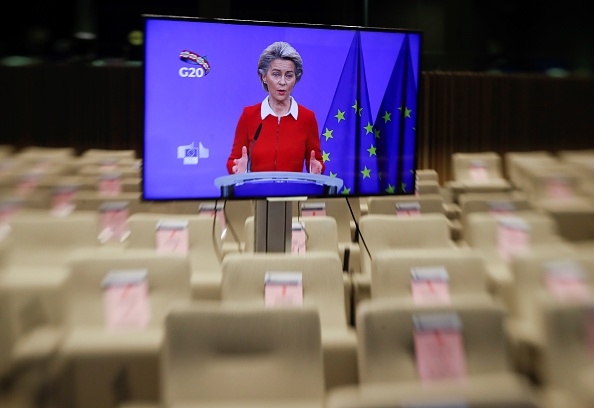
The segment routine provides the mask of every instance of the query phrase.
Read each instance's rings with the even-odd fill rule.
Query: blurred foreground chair
[[[155,253],[172,253],[189,260],[192,272],[191,278],[192,296],[195,299],[219,300],[222,276],[221,271],[222,254],[221,249],[221,225],[210,217],[196,214],[192,215],[145,213],[131,214],[128,220],[130,231],[126,248],[132,250],[145,249]]]
[[[393,300],[383,299],[367,301],[359,307],[357,317],[357,329],[359,345],[359,385],[335,388],[329,392],[328,407],[357,407],[348,403],[349,398],[353,398],[364,406],[390,407],[389,402],[411,403],[416,402],[422,406],[423,400],[446,402],[500,402],[505,407],[504,395],[516,400],[528,402],[532,400],[533,390],[528,381],[513,371],[507,348],[504,328],[505,310],[490,301],[466,298],[455,301],[449,306],[420,306],[406,300]]]
[[[340,385],[357,383],[356,333],[350,325],[344,307],[343,275],[338,258],[330,254],[311,252],[301,256],[293,256],[289,254],[265,253],[229,255],[223,262],[222,302],[227,303],[241,302],[265,307],[270,300],[266,298],[266,277],[278,276],[280,278],[296,273],[301,284],[298,306],[315,307],[318,311],[320,317],[325,373],[325,381],[327,389]]]

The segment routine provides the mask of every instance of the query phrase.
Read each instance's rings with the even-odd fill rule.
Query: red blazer
[[[298,107],[298,117],[296,121],[292,115],[280,117],[280,122],[276,116],[268,115],[263,121],[261,117],[261,103],[251,106],[245,107],[237,125],[232,150],[227,162],[228,173],[233,174],[234,159],[241,158],[242,147],[246,146],[249,155],[251,150],[251,172],[268,171],[278,171],[303,172],[304,164],[307,172],[309,168],[310,151],[314,150],[316,159],[323,164],[317,123],[314,112],[300,105]],[[257,128],[261,122],[263,125],[258,138],[252,149],[252,144]],[[325,168],[322,164],[322,173]]]

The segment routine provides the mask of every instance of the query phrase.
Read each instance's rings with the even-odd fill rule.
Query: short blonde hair
[[[268,86],[263,82],[263,78],[268,72],[270,65],[273,60],[279,59],[293,61],[295,68],[296,82],[299,82],[303,73],[303,65],[301,56],[288,42],[274,42],[265,49],[260,56],[258,62],[258,76],[265,91],[268,92]]]

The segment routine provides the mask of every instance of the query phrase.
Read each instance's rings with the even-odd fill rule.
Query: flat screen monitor
[[[420,63],[422,31],[387,29],[145,15],[143,182],[143,199],[148,200],[174,200],[253,199],[267,197],[354,197],[414,193],[419,102]],[[274,84],[266,92],[258,66],[260,57],[269,46],[277,42],[287,43],[298,53],[302,62],[301,77],[294,61],[268,71]],[[235,157],[240,159],[238,173],[233,169]],[[275,111],[272,107],[287,107],[288,112]],[[310,162],[311,149],[316,160]]]

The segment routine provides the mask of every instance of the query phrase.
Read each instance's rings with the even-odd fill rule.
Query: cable
[[[371,254],[364,239],[363,235],[362,235],[358,224],[355,216],[354,215],[350,202],[348,197],[345,197],[347,203],[351,214],[351,216],[355,224],[356,231],[356,237],[360,237],[360,238],[364,245],[366,251],[370,258],[371,260]]]
[[[239,238],[235,230],[229,220],[227,216],[226,207],[227,200],[225,198],[223,205],[223,215],[225,220],[225,224],[230,231],[234,239],[237,244],[239,254],[240,253],[242,253],[241,243]]]

